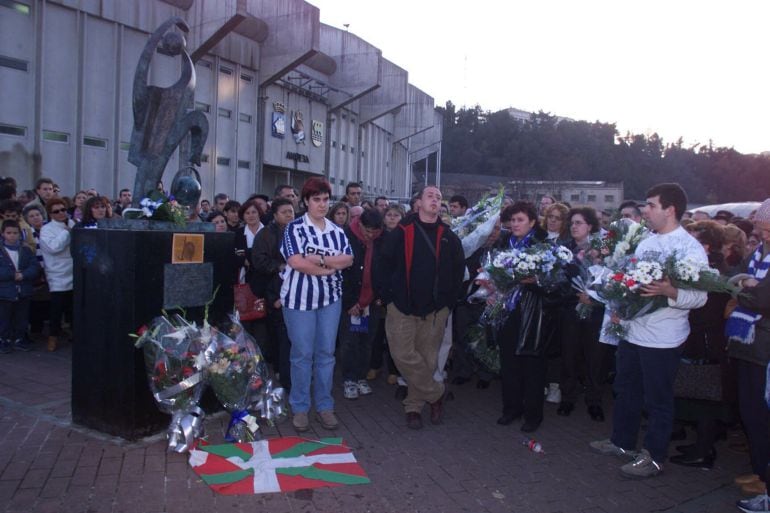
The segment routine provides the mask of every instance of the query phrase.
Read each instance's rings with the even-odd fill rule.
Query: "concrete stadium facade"
[[[53,178],[66,196],[89,186],[113,197],[124,187],[133,189],[135,169],[127,160],[132,123],[132,83],[137,60],[150,33],[170,16],[179,16],[188,23],[187,48],[195,63],[197,78],[194,107],[206,113],[210,129],[200,169],[205,197],[221,192],[241,201],[256,190],[270,194],[275,186],[286,182],[298,187],[310,175],[327,175],[338,197],[349,182],[362,182],[366,196],[408,197],[412,191],[411,163],[441,149],[441,118],[434,109],[434,99],[408,82],[408,71],[382,57],[381,51],[354,34],[320,23],[318,7],[299,0],[2,0],[0,10],[0,175],[16,177],[20,189],[30,188],[40,175]],[[179,59],[155,53],[149,82],[162,86],[172,85],[178,77]],[[164,181],[167,186],[180,164],[175,154],[165,170]]]

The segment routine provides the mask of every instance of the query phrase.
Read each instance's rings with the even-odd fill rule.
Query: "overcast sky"
[[[434,97],[437,107],[450,100],[458,106],[479,104],[485,111],[513,107],[530,111],[543,110],[552,114],[583,120],[615,123],[621,133],[659,133],[665,142],[673,142],[682,135],[687,146],[712,140],[716,146],[732,146],[745,154],[770,150],[770,1],[741,1],[648,0],[644,2],[597,0],[476,0],[472,1],[438,0],[309,0],[320,9],[321,22],[343,29],[347,23],[351,32],[381,49],[383,56],[409,71],[409,82]]]

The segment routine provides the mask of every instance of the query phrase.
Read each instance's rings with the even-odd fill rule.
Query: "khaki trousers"
[[[387,308],[386,329],[388,343],[392,357],[399,371],[408,383],[408,394],[403,403],[406,413],[415,412],[420,413],[425,403],[432,403],[441,398],[444,392],[444,385],[434,380],[434,373],[437,367],[438,350],[441,343],[450,309],[444,308],[423,318],[404,314],[391,303]]]

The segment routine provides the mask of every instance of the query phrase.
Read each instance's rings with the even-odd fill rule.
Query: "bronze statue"
[[[165,22],[152,34],[141,55],[135,73],[133,92],[134,125],[130,144],[128,160],[137,167],[137,172],[133,196],[133,206],[138,206],[142,198],[147,197],[161,179],[168,161],[189,131],[191,138],[188,163],[199,165],[201,156],[208,132],[208,121],[203,113],[193,109],[194,90],[196,81],[194,65],[187,51],[184,37],[171,29],[175,26],[185,33],[189,31],[187,24],[180,17],[173,17]],[[170,56],[182,55],[182,70],[180,78],[174,85],[166,88],[147,85],[148,72],[151,60],[156,49]]]

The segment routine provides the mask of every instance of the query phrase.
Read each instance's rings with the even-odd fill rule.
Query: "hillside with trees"
[[[535,113],[526,121],[514,119],[507,111],[487,112],[479,106],[457,109],[450,101],[442,109],[444,125],[441,172],[502,176],[510,180],[592,180],[623,181],[627,198],[643,198],[645,192],[651,185],[664,181],[676,181],[683,185],[692,201],[698,203],[718,203],[734,201],[762,200],[770,196],[770,158],[759,155],[744,155],[731,148],[698,145],[686,148],[680,140],[667,144],[657,135],[626,134],[621,136],[613,124],[562,119],[543,112]]]

